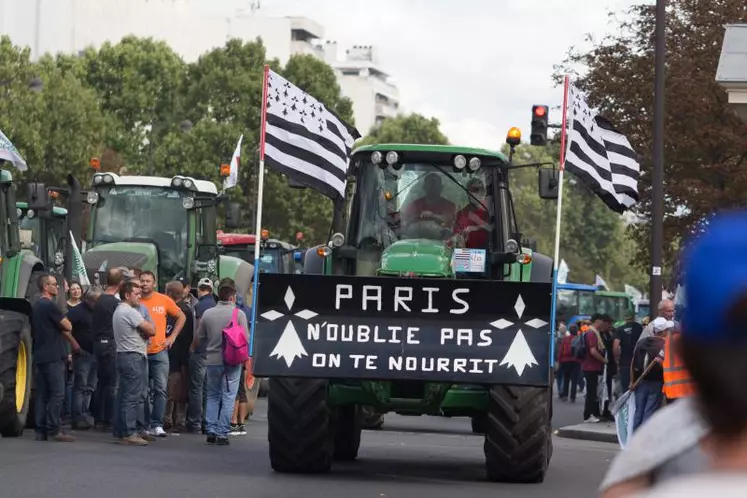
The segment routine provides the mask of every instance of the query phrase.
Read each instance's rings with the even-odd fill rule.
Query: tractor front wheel
[[[0,383],[3,387],[3,392],[0,398],[0,434],[4,437],[20,437],[25,429],[30,407],[33,364],[32,359],[32,340],[29,319],[25,314],[4,309],[0,314]]]
[[[551,410],[547,388],[507,386],[492,386],[489,392],[489,404],[484,449],[486,460],[486,468],[488,479],[492,481],[511,483],[539,483],[544,480],[552,451],[552,438],[550,422]]]

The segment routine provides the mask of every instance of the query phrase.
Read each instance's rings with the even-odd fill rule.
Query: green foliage
[[[642,289],[646,281],[645,272],[628,264],[637,246],[634,239],[627,234],[623,218],[607,208],[601,200],[572,175],[564,175],[563,206],[561,226],[560,256],[570,266],[569,281],[579,283],[593,283],[596,274],[601,275],[614,290],[622,290],[626,283]],[[520,230],[525,238],[536,240],[539,253],[553,256],[554,248],[557,201],[539,199],[538,195],[537,170],[532,168],[514,170],[509,178]],[[555,144],[545,147],[519,146],[514,157],[514,164],[541,162],[559,163],[559,147]]]
[[[380,126],[372,129],[368,135],[361,140],[360,145],[387,143],[430,144],[445,145],[449,143],[447,138],[440,130],[440,124],[437,118],[427,118],[419,114],[414,113],[407,115],[400,115],[394,118],[385,120]]]

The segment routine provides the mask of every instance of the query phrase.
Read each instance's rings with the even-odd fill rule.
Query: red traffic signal
[[[532,115],[530,139],[530,144],[537,146],[544,146],[547,142],[549,106],[543,105],[534,105],[532,108]]]

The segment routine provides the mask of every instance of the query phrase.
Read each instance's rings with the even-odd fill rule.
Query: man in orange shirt
[[[147,349],[148,357],[148,374],[150,390],[146,385],[144,405],[144,424],[149,424],[150,429],[149,434],[156,437],[166,437],[167,433],[163,428],[165,411],[168,399],[167,392],[169,369],[169,361],[168,350],[175,342],[186,322],[186,316],[172,299],[166,295],[155,291],[155,275],[149,271],[143,271],[140,276],[141,294],[140,302],[149,312],[155,326],[155,336],[151,338]],[[171,335],[166,338],[167,324],[167,315],[176,319]]]

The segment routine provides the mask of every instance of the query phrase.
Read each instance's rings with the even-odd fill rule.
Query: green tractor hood
[[[395,276],[412,276],[438,278],[454,278],[455,275],[451,264],[452,252],[443,242],[426,239],[412,239],[397,241],[383,251],[380,267],[377,271],[378,275]]]
[[[114,242],[95,246],[87,250],[83,256],[84,263],[89,277],[99,274],[100,279],[104,278],[103,273],[111,268],[120,267],[133,267],[152,272],[158,276],[158,257],[155,245],[145,242]]]

